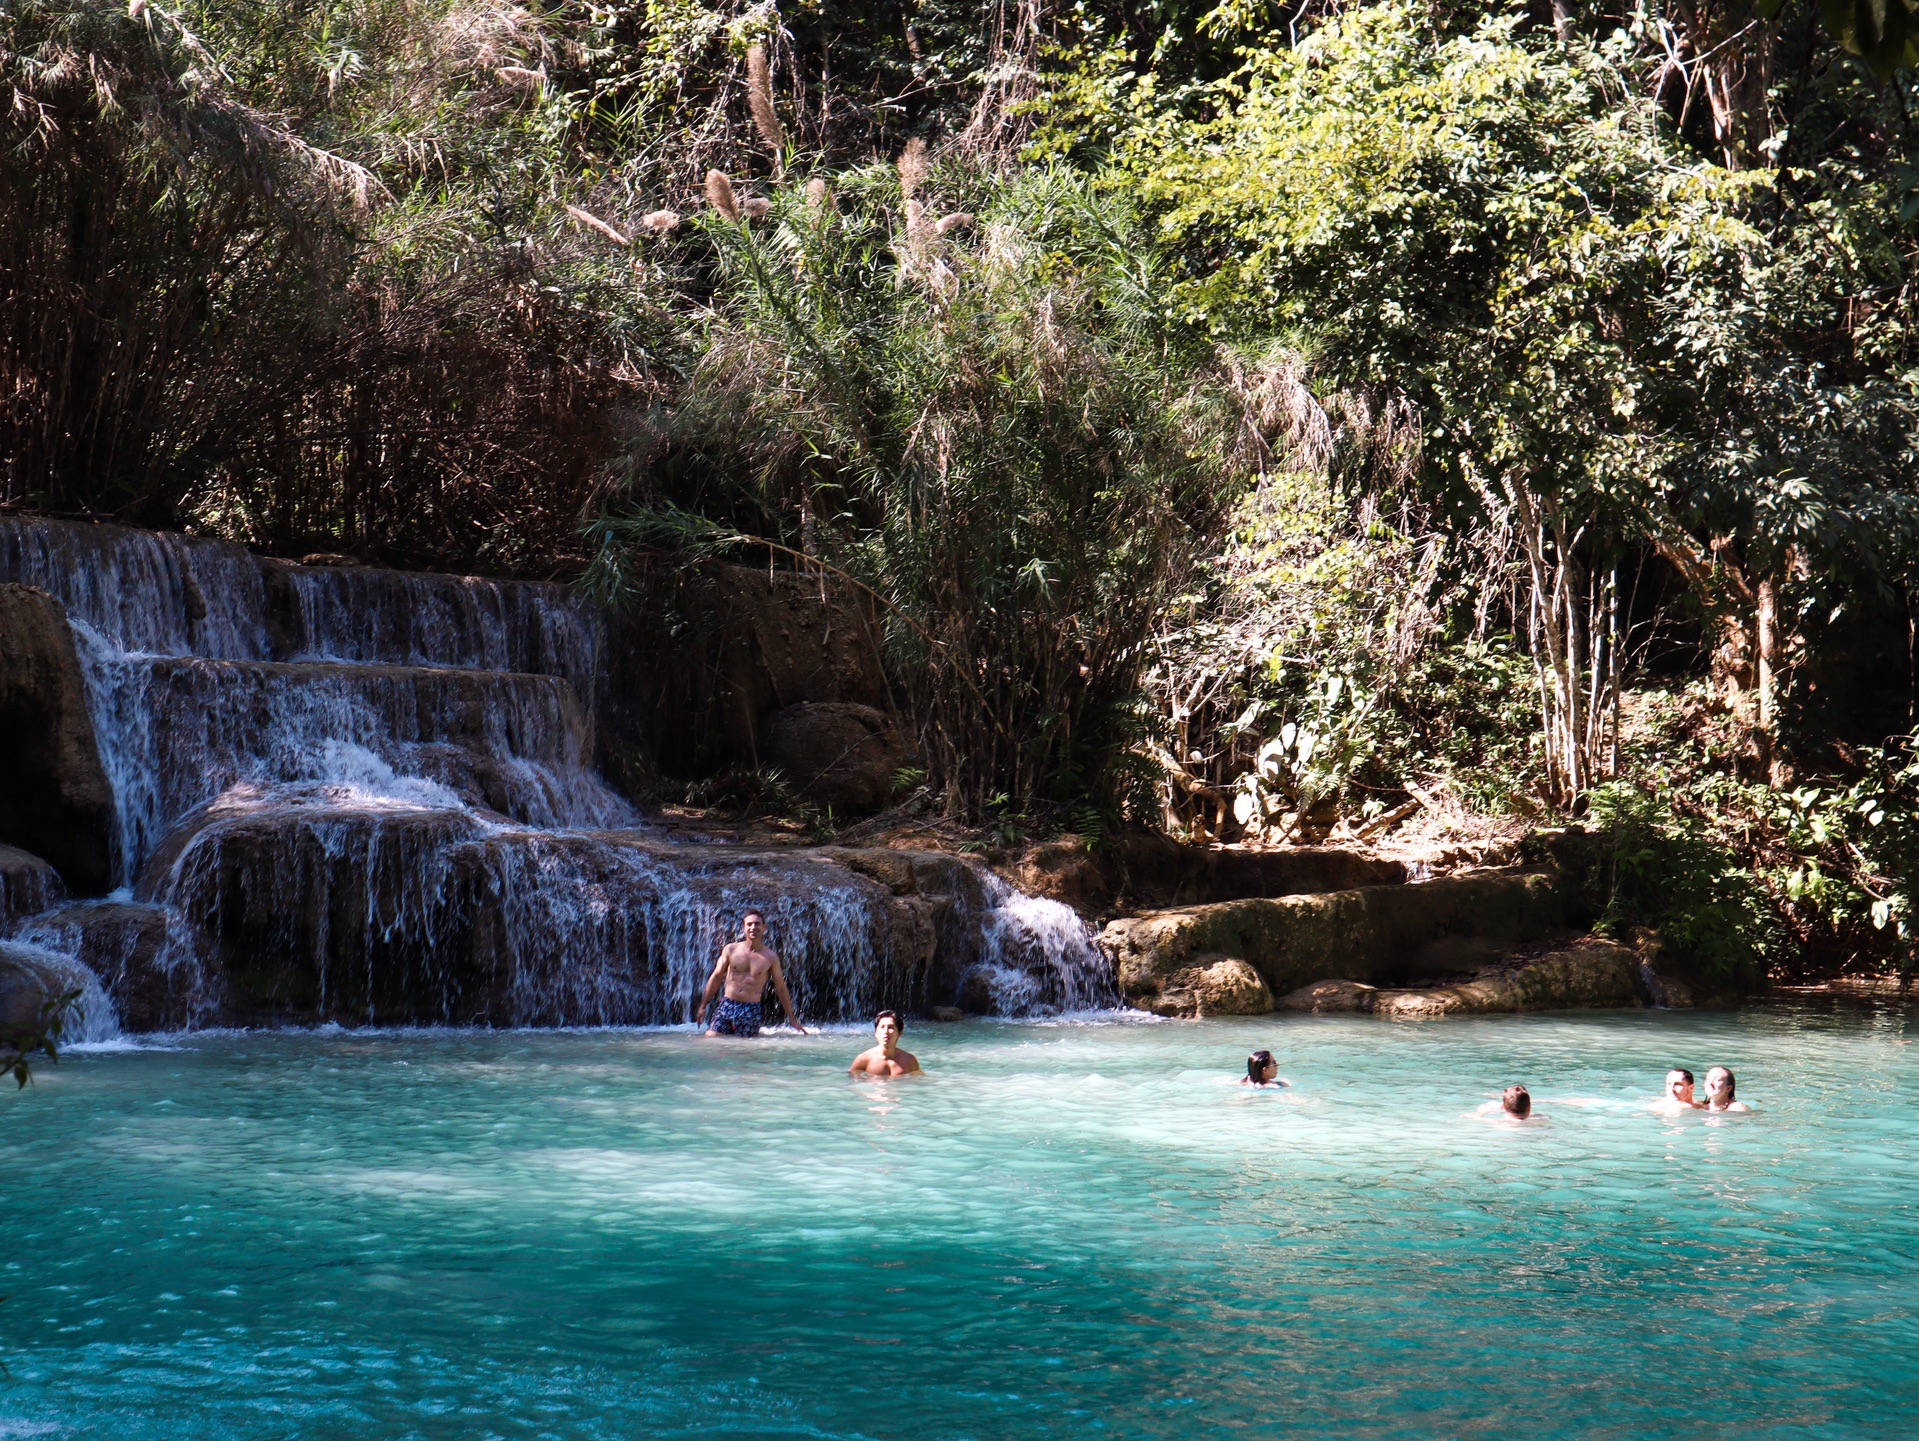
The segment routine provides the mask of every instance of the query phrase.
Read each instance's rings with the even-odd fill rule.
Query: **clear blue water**
[[[980,1024],[915,1029],[927,1079],[880,1085],[844,1077],[857,1035],[716,1044],[678,1033],[243,1035],[71,1057],[24,1095],[0,1095],[7,1205],[0,1275],[0,1437],[150,1438],[1167,1437],[1513,1438],[1906,1437],[1919,1430],[1919,1129],[1913,1023],[1900,1012],[1778,1010],[1505,1018],[1394,1026],[1361,1017],[1083,1026]],[[1734,1064],[1753,1117],[1661,1119],[1643,1110],[1669,1064]],[[1469,1114],[1511,1079],[1530,1082],[1548,1124],[1519,1131]],[[1295,1092],[1253,1093],[1228,1084],[1253,1044],[1276,1049]]]

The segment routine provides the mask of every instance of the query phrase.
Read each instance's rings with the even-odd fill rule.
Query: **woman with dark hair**
[[[1707,1074],[1705,1083],[1708,1097],[1706,1109],[1713,1112],[1747,1112],[1750,1108],[1743,1102],[1736,1100],[1736,1082],[1733,1074],[1728,1067],[1714,1066]]]
[[[1269,1050],[1259,1050],[1252,1053],[1247,1059],[1247,1073],[1240,1083],[1263,1087],[1285,1087],[1290,1084],[1278,1076],[1277,1062]]]

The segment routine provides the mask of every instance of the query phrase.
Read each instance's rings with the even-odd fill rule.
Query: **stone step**
[[[1456,972],[1475,951],[1485,960],[1497,949],[1566,933],[1569,918],[1552,876],[1547,871],[1509,868],[1445,877],[1415,885],[1373,885],[1313,894],[1242,899],[1157,911],[1108,923],[1099,942],[1114,962],[1122,994],[1131,1005],[1165,1014],[1248,1013],[1274,1009],[1275,999],[1316,981],[1335,979],[1380,986],[1426,974]]]
[[[591,722],[566,680],[548,674],[311,662],[288,663],[88,654],[95,738],[117,801],[124,874],[134,874],[173,826],[193,810],[237,786],[256,790],[296,784],[378,794],[400,804],[478,806],[523,823],[559,827],[612,827],[634,823],[634,813],[593,771]]]

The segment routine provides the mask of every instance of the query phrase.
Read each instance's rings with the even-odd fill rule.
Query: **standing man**
[[[741,940],[725,945],[706,983],[695,1017],[696,1022],[705,1020],[709,1008],[723,987],[725,996],[714,1009],[707,1036],[759,1036],[762,1026],[763,998],[770,979],[789,1025],[802,1034],[806,1034],[789,993],[777,953],[765,942],[766,926],[763,914],[750,910],[743,918]]]

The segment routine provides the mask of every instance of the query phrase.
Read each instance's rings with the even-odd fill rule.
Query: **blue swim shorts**
[[[760,1034],[762,1023],[762,1005],[756,1002],[746,1003],[722,998],[713,1012],[709,1026],[709,1034],[755,1037]]]

